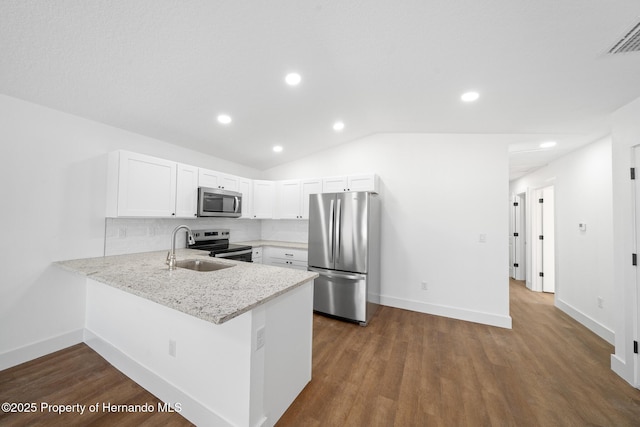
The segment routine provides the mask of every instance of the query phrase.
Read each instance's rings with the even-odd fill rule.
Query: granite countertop
[[[246,245],[255,247],[262,246],[270,246],[286,248],[299,249],[308,250],[308,243],[290,242],[281,241],[261,240],[256,240],[254,241],[233,242],[233,243]]]
[[[150,252],[55,262],[55,264],[65,269],[173,309],[216,324],[221,324],[319,276],[311,272],[209,257],[208,252],[188,249],[177,249],[176,254],[177,260],[192,259],[201,259],[221,264],[233,265],[232,267],[210,272],[201,272],[180,268],[170,272],[165,262],[167,251]]]

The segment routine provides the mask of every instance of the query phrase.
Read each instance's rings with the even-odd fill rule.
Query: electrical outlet
[[[118,237],[121,238],[126,238],[127,234],[127,230],[126,227],[119,227],[118,232]]]
[[[170,339],[169,342],[169,355],[173,357],[176,357],[176,341],[172,339]]]
[[[598,303],[598,307],[601,308],[603,308],[603,305],[604,301],[602,297],[598,297],[597,299]]]
[[[421,289],[425,291],[428,290],[428,285],[426,281],[422,281],[421,284]]]
[[[262,348],[265,344],[266,337],[265,334],[265,327],[263,326],[257,330],[256,339],[256,350]]]
[[[486,243],[487,241],[487,234],[481,233],[483,234],[479,234],[478,241],[480,243]]]

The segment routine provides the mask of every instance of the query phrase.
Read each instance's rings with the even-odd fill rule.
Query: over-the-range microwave
[[[241,216],[242,212],[242,194],[238,192],[213,188],[199,187],[198,192],[198,217],[230,217],[237,218]]]

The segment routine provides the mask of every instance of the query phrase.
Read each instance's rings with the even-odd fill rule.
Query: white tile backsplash
[[[221,218],[167,219],[142,218],[141,219],[105,218],[105,256],[162,250],[169,250],[171,245],[171,234],[175,227],[182,224],[189,226],[193,230],[211,228],[229,229],[231,234],[231,242],[236,242],[261,239],[261,220],[256,220]],[[186,248],[186,232],[181,229],[176,238],[176,248]]]
[[[262,220],[261,235],[261,240],[269,240],[295,242],[304,243],[308,243],[308,220],[270,220],[266,219]]]

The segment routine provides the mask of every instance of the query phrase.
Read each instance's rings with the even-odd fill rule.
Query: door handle
[[[336,230],[336,262],[338,262],[340,258],[341,233],[340,226],[341,228],[341,201],[339,198],[337,201],[337,207]]]
[[[347,273],[342,273],[330,270],[308,267],[307,271],[315,272],[319,273],[323,277],[339,279],[356,280],[365,280],[367,276],[363,274]]]
[[[330,208],[329,231],[329,245],[331,249],[330,262],[333,263],[334,261],[334,243],[333,239],[335,230],[334,229],[334,219],[335,215],[334,208],[334,200],[332,199],[330,203]]]

